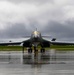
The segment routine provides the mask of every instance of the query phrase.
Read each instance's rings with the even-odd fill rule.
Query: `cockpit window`
[[[33,34],[39,35],[39,32],[38,31],[34,31]]]
[[[40,36],[40,32],[36,31],[35,30],[32,34],[33,37],[36,37],[34,36],[39,37]]]

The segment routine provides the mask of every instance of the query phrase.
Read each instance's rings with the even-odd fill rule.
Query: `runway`
[[[74,52],[72,51],[66,51],[68,52],[63,51],[61,52],[53,50],[49,50],[51,51],[46,51],[46,53],[44,54],[38,53],[38,57],[34,57],[34,56],[33,52],[32,54],[28,54],[26,51],[24,54],[24,58],[22,61],[22,52],[13,52],[15,51],[11,52],[0,52],[0,75],[74,75]]]

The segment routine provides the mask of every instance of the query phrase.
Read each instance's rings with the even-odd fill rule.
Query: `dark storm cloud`
[[[47,24],[46,27],[43,30],[40,30],[38,29],[40,31],[42,32],[42,35],[49,35],[50,36],[51,35],[52,37],[56,37],[58,41],[58,39],[61,39],[64,40],[64,39],[66,40],[69,39],[69,40],[74,40],[74,26],[73,25],[74,25],[74,22],[71,22],[71,21],[67,21],[66,24],[62,24],[58,22],[52,21]],[[0,32],[0,34],[1,36],[0,37],[5,37],[5,38],[23,38],[23,37],[31,35],[31,32],[34,30],[35,30],[35,27],[34,26],[35,24],[38,25],[34,22],[34,23],[32,23],[30,28],[26,28],[26,26],[22,24],[16,24],[9,27],[4,30]],[[69,26],[69,25],[71,25]],[[66,39],[66,38],[68,38]],[[34,29],[33,29],[34,28]]]
[[[0,35],[1,39],[2,37],[6,38],[6,37],[8,38],[19,37],[27,35],[30,35],[33,30],[35,30],[35,28],[39,28],[37,29],[42,32],[43,36],[44,34],[47,35],[51,35],[52,37],[63,38],[73,39],[74,35],[74,8],[74,1],[72,0],[1,0],[0,3],[0,8],[1,6],[0,11]]]
[[[46,30],[41,31],[43,32],[43,34],[47,35],[45,34],[50,35],[53,37],[56,37],[57,39],[66,40],[72,40],[70,41],[74,40],[74,20],[73,22],[71,21],[67,21],[66,24],[62,24],[58,22],[51,21],[49,24],[48,22],[48,24],[45,29]]]
[[[23,24],[17,24],[13,25],[9,27],[2,31],[2,29],[0,33],[1,36],[0,37],[3,38],[25,38],[23,37],[27,36],[31,34]],[[29,28],[29,30],[30,30],[30,29]]]

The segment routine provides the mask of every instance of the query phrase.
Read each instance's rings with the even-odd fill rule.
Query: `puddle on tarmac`
[[[19,64],[23,63],[24,64],[66,64],[70,63],[68,64],[72,63],[70,64],[74,63],[74,52],[72,51],[60,51],[50,50],[52,51],[47,51],[44,53],[38,53],[35,57],[34,53],[30,54],[29,55],[26,51],[23,56],[22,52],[14,52],[16,51],[10,52],[0,52],[0,63],[8,63]]]
[[[28,54],[26,51],[24,54],[24,55],[23,57],[22,52],[0,52],[0,75],[74,75],[74,53],[73,51],[65,52],[64,51],[60,52],[58,51],[53,50],[49,51],[45,51],[47,52],[44,54],[40,53],[39,52],[35,58],[33,52],[32,54]]]

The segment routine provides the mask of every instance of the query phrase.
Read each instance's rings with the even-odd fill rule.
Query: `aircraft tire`
[[[41,53],[44,53],[45,51],[45,49],[41,49]]]
[[[28,53],[32,53],[32,49],[28,49]]]

